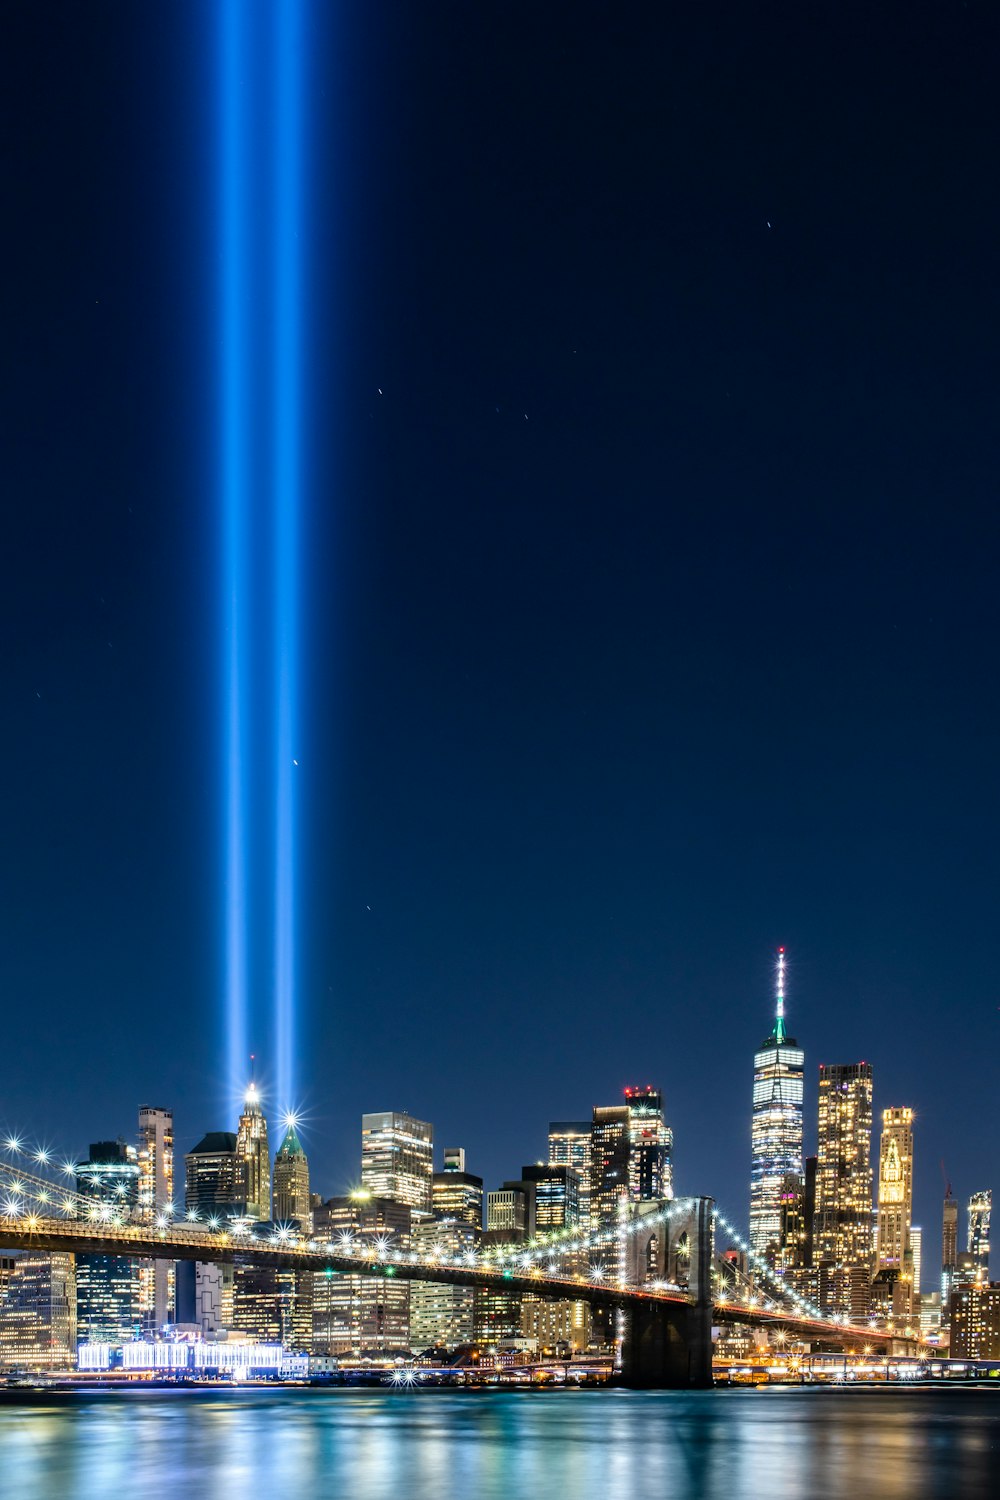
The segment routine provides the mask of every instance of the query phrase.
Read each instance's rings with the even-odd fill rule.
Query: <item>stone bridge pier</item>
[[[712,1385],[712,1327],[713,1305],[712,1273],[714,1257],[713,1198],[692,1197],[631,1205],[625,1277],[632,1286],[663,1280],[681,1285],[692,1300],[686,1305],[651,1302],[648,1306],[630,1305],[626,1312],[622,1359],[622,1383],[635,1388],[706,1388]],[[651,1222],[670,1209],[666,1222]]]

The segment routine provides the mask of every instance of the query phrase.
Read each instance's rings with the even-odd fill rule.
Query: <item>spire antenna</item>
[[[774,1035],[779,1042],[785,1040],[785,951],[783,946],[778,949],[776,972],[776,1017]]]

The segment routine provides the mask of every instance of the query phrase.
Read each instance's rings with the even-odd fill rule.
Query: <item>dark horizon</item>
[[[583,1118],[636,1081],[663,1088],[679,1192],[711,1193],[737,1222],[748,1217],[752,1054],[771,1027],[774,950],[789,953],[788,1028],[806,1051],[805,1141],[815,1149],[818,1063],[872,1062],[876,1121],[886,1105],[915,1107],[915,1221],[924,1229],[924,1291],[936,1285],[945,1179],[963,1204],[997,1177],[997,996],[996,413],[995,8],[948,0],[905,16],[719,7],[656,17],[438,4],[340,17],[309,7],[308,480],[304,524],[300,893],[301,1133],[318,1191],[335,1193],[357,1174],[362,1111],[409,1109],[493,1187],[544,1152],[549,1120]],[[224,1067],[214,367],[213,66],[203,7],[110,5],[83,13],[16,7],[4,61],[11,234],[5,247],[7,471],[3,594],[6,824],[0,981],[8,1015],[0,1125],[44,1132],[67,1153],[133,1129],[141,1102],[173,1107],[179,1155],[207,1131],[236,1128]],[[261,905],[254,1004],[265,1015],[271,974]],[[276,1064],[261,1025],[250,1039],[266,1097]]]

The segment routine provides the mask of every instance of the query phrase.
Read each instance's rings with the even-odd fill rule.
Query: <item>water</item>
[[[824,1500],[833,1497],[921,1500],[1000,1496],[1000,1391],[989,1389],[824,1389],[662,1393],[611,1391],[515,1392],[266,1391],[142,1392],[36,1397],[34,1404],[0,1406],[0,1497],[21,1500],[115,1500],[176,1495],[186,1500],[322,1500],[500,1500],[675,1500]]]

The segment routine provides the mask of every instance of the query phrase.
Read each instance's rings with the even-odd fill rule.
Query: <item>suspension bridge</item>
[[[711,1386],[712,1326],[723,1322],[775,1329],[792,1338],[845,1348],[915,1354],[920,1339],[826,1315],[750,1255],[748,1246],[707,1196],[627,1204],[615,1229],[585,1233],[573,1228],[540,1235],[528,1242],[493,1245],[451,1256],[442,1249],[416,1251],[394,1243],[391,1234],[343,1233],[334,1240],[319,1240],[291,1225],[262,1226],[249,1219],[201,1219],[193,1212],[178,1216],[170,1203],[142,1212],[128,1202],[125,1182],[106,1184],[101,1197],[76,1191],[77,1166],[10,1136],[0,1149],[0,1248],[19,1251],[96,1254],[141,1259],[250,1264],[280,1270],[387,1278],[520,1293],[551,1301],[581,1301],[622,1314],[622,1370],[625,1381],[636,1386]],[[717,1226],[742,1249],[753,1266],[753,1285],[741,1294],[720,1282],[714,1261]]]

